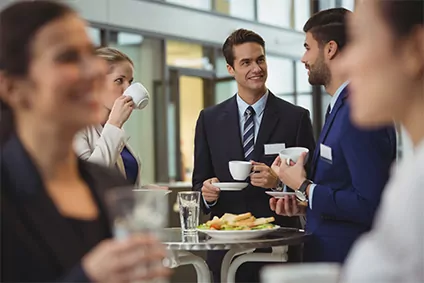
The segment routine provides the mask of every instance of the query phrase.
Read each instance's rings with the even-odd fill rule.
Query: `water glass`
[[[199,224],[200,197],[200,192],[191,191],[187,192],[178,192],[178,201],[179,205],[180,217],[181,228],[183,233],[197,233],[197,227]]]
[[[144,232],[157,234],[167,225],[168,215],[168,202],[167,191],[156,189],[151,190],[143,188],[136,190],[132,187],[118,187],[106,193],[106,202],[115,238],[120,239],[124,239],[129,235],[135,233]]]
[[[112,224],[114,238],[120,240],[126,239],[129,235],[137,233],[146,233],[153,234],[160,238],[164,227],[167,225],[168,215],[168,191],[159,189],[149,189],[146,187],[137,188],[131,187],[119,187],[106,192],[106,202],[110,219]],[[142,273],[157,268],[162,267],[163,263],[161,260],[155,263],[147,263],[143,266],[139,266],[136,271]],[[168,279],[158,278],[142,282],[157,283],[167,283]],[[130,282],[137,283],[139,282]]]

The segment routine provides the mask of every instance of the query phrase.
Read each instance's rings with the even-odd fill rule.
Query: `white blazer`
[[[141,163],[139,159],[131,148],[128,143],[129,137],[126,135],[124,130],[110,124],[106,124],[103,127],[99,125],[88,127],[76,134],[74,141],[74,149],[77,155],[82,159],[108,167],[112,168],[116,168],[126,177],[125,167],[121,155],[123,148],[126,147],[134,157],[136,159],[138,166],[138,176],[135,186],[140,184]]]

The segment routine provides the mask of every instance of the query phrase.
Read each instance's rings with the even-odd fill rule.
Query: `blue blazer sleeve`
[[[329,217],[344,221],[348,221],[371,226],[375,212],[379,204],[382,192],[389,177],[390,169],[395,158],[396,146],[393,136],[395,136],[393,128],[387,128],[375,131],[366,131],[360,130],[353,126],[350,121],[345,125],[345,129],[340,142],[343,156],[346,160],[349,169],[351,181],[351,186],[348,188],[334,188],[317,184],[314,190],[312,202],[312,207],[314,212],[319,213],[324,217]]]

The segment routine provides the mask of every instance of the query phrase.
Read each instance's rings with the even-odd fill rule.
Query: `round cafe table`
[[[290,245],[298,245],[304,242],[308,236],[303,230],[292,228],[281,228],[260,238],[247,240],[241,240],[233,241],[214,239],[201,232],[194,234],[187,235],[183,234],[180,228],[166,228],[161,235],[162,241],[169,251],[169,256],[171,268],[175,268],[182,265],[192,265],[195,267],[198,282],[207,283],[211,283],[211,276],[207,263],[201,258],[191,253],[190,251],[203,251],[228,250],[223,260],[221,267],[221,282],[231,283],[235,282],[235,275],[238,268],[245,262],[286,262],[288,258],[287,252]],[[252,253],[259,248],[268,248],[272,247],[272,253]],[[238,256],[237,258],[233,260],[234,256]]]

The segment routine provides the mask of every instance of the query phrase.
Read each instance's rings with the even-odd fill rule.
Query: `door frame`
[[[170,125],[163,127],[163,121],[169,122],[168,111],[155,111],[155,127],[159,133],[159,131],[164,132],[159,136],[166,139],[166,143],[161,143],[161,147],[166,144],[166,148],[159,148],[155,151],[161,151],[166,150],[167,156],[169,156],[169,140],[175,138],[174,145],[176,152],[175,160],[176,176],[175,181],[177,182],[183,180],[182,156],[180,152],[181,147],[180,142],[181,138],[180,133],[180,81],[181,76],[195,77],[203,79],[203,108],[205,108],[216,104],[215,97],[215,87],[216,83],[234,80],[234,78],[230,76],[226,77],[217,77],[214,70],[209,70],[186,68],[181,67],[167,66],[166,69],[167,78],[165,86],[165,93],[167,98],[165,101],[168,106],[170,102],[175,105],[174,119],[173,120],[175,132],[175,137],[170,137],[168,133],[168,129]],[[166,157],[166,166],[164,163],[165,160],[158,158],[155,163],[157,164],[156,176],[157,182],[169,183],[169,167],[170,159]],[[160,89],[162,84],[159,82],[155,82],[155,88]]]

